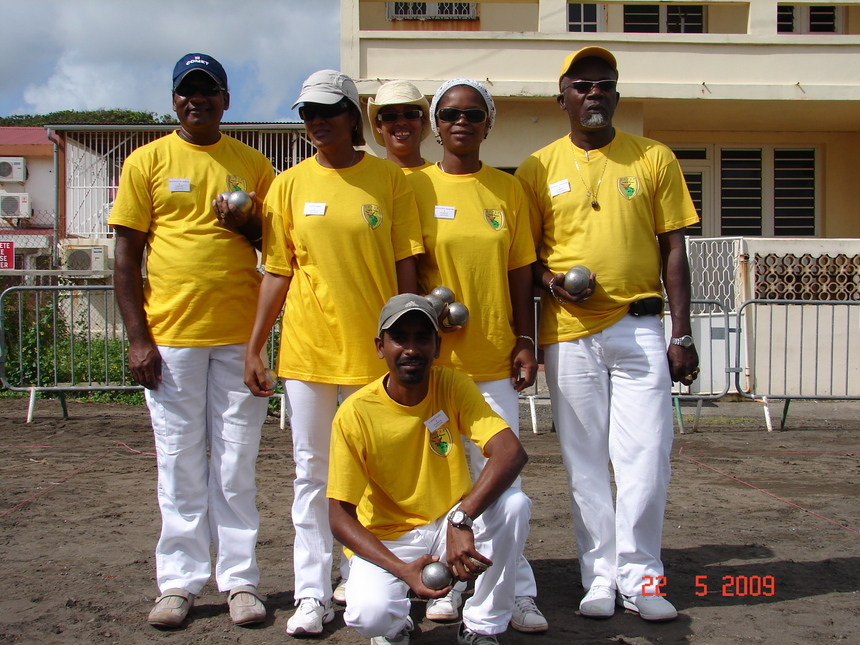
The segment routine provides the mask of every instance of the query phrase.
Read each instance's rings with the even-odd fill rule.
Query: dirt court
[[[573,643],[642,645],[772,643],[860,643],[860,403],[793,403],[787,431],[766,433],[760,406],[752,402],[706,406],[699,431],[676,436],[672,460],[674,469],[664,532],[665,591],[681,613],[677,621],[652,625],[621,609],[610,620],[587,620],[576,612],[582,592],[573,540],[565,474],[544,405],[539,409],[539,434],[533,434],[525,405],[522,438],[531,459],[524,473],[524,488],[534,501],[532,527],[527,552],[539,584],[539,604],[551,624],[548,634],[528,636],[509,630],[500,638],[501,644],[550,645]],[[283,631],[292,609],[291,551],[293,536],[289,520],[292,467],[289,439],[272,416],[267,423],[258,468],[259,504],[262,520],[258,553],[263,575],[261,590],[269,594],[270,618],[261,628],[239,628],[230,624],[225,597],[210,584],[199,598],[184,629],[170,632],[152,629],[145,620],[155,594],[153,551],[160,527],[155,496],[155,466],[148,416],[143,407],[69,402],[69,419],[63,420],[57,401],[39,400],[33,424],[26,425],[26,400],[0,399],[0,553],[5,589],[0,600],[0,643],[112,643],[134,645],[149,643],[281,643],[292,640]],[[412,606],[418,627],[413,643],[456,643],[456,627],[422,621],[423,603]],[[320,642],[364,645],[369,641],[344,626],[339,614]]]

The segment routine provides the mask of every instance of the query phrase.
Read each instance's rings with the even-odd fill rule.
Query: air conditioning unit
[[[24,157],[0,157],[0,182],[16,182],[23,183],[26,179],[26,163]]]
[[[0,217],[8,219],[27,219],[31,217],[30,197],[28,193],[0,193]]]
[[[101,271],[105,269],[105,259],[107,255],[107,250],[105,246],[101,245],[69,245],[64,247],[63,265],[67,270],[82,271]]]

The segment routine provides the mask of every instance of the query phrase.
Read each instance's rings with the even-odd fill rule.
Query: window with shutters
[[[386,15],[389,20],[472,20],[477,19],[477,3],[463,2],[386,2]]]
[[[816,34],[830,33],[837,34],[844,33],[844,7],[835,5],[777,5],[777,33]]]
[[[624,5],[624,13],[623,25],[625,33],[705,33],[705,26],[706,14],[704,5],[683,5],[662,3],[660,4],[636,4]]]

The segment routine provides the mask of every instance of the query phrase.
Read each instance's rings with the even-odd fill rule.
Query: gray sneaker
[[[457,639],[458,645],[500,645],[495,635],[480,634],[466,629],[463,623],[461,623],[458,631],[458,635]]]

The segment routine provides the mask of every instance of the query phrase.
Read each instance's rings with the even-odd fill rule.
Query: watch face
[[[457,510],[452,513],[451,522],[456,525],[464,523],[465,518],[465,514],[462,510]]]

